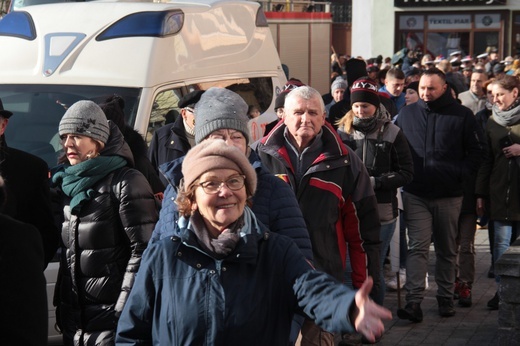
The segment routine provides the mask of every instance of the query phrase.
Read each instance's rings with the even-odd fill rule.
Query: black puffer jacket
[[[137,170],[127,167],[123,167],[112,172],[92,187],[95,193],[91,200],[84,204],[78,216],[71,214],[69,204],[71,198],[64,196],[64,219],[62,231],[63,248],[61,258],[60,279],[56,289],[60,302],[61,326],[64,333],[64,341],[66,345],[73,344],[72,337],[76,345],[113,345],[118,316],[125,303],[141,261],[141,256],[146,247],[158,217],[153,193],[145,177]],[[111,126],[111,135],[101,155],[120,155],[133,165],[132,153],[116,126]]]

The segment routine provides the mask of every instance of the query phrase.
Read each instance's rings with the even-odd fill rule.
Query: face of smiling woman
[[[199,184],[195,191],[195,201],[191,208],[198,210],[202,216],[206,226],[212,236],[216,237],[225,229],[242,215],[247,201],[247,195],[245,186],[235,191],[231,190],[226,184],[222,184],[220,190],[214,194],[207,194]],[[228,181],[234,177],[240,176],[240,173],[231,169],[217,169],[202,174],[198,180],[198,184],[205,183],[210,181],[219,184],[224,181]]]

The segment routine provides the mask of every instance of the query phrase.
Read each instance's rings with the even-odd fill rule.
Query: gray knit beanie
[[[223,88],[212,87],[203,94],[194,109],[195,115],[195,142],[198,144],[213,132],[220,129],[233,129],[242,132],[246,138],[247,143],[249,143],[248,117],[247,116],[248,106],[241,96],[230,90]]]
[[[110,134],[108,121],[103,111],[95,102],[87,100],[83,100],[75,103],[66,111],[59,124],[59,135],[73,134],[90,137],[105,144],[108,140]]]
[[[347,85],[346,81],[343,78],[339,77],[332,83],[331,88],[331,94],[333,94],[336,89],[341,89],[346,90],[348,86]]]

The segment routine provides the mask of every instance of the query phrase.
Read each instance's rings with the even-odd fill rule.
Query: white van
[[[263,12],[257,2],[206,0],[161,2],[143,1],[107,1],[60,3],[29,6],[11,12],[0,21],[0,96],[5,108],[13,112],[6,134],[8,145],[30,152],[45,159],[50,167],[55,166],[60,147],[57,132],[59,121],[67,108],[76,101],[86,98],[100,103],[110,95],[117,94],[125,98],[127,122],[149,140],[154,131],[178,113],[177,101],[187,92],[217,86],[226,87],[238,93],[250,104],[257,105],[263,114],[255,120],[260,127],[275,119],[274,101],[286,79]]]
[[[170,120],[171,115],[179,114],[178,101],[184,94],[194,90],[205,90],[213,86],[226,87],[240,94],[248,104],[257,105],[263,114],[255,120],[257,126],[262,126],[275,119],[274,100],[286,81],[265,17],[258,3],[247,1],[214,1],[204,0],[163,2],[141,1],[107,1],[60,3],[29,6],[11,12],[0,20],[0,97],[5,108],[13,112],[6,133],[7,145],[35,154],[44,159],[50,167],[55,166],[61,149],[58,138],[58,124],[66,109],[78,100],[89,99],[99,103],[114,93],[124,97],[127,122],[150,140],[155,130]],[[49,341],[60,341],[60,337],[54,329],[54,309],[51,302],[59,263],[51,263],[46,271],[49,306]]]

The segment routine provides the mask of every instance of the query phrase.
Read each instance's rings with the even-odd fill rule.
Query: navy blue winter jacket
[[[353,332],[353,327],[348,315],[354,300],[355,292],[326,274],[315,270],[289,238],[268,231],[252,217],[252,226],[240,230],[241,238],[232,252],[222,260],[216,260],[202,249],[187,220],[181,216],[179,236],[162,239],[149,246],[145,254],[133,289],[119,321],[116,345],[220,345],[224,346],[245,345],[287,345],[293,315],[296,311],[303,312],[321,327],[332,332]]]
[[[268,227],[271,232],[281,234],[293,239],[306,258],[312,261],[312,248],[305,222],[293,191],[284,181],[269,173],[263,168],[255,152],[251,151],[249,159],[257,174],[258,179],[256,192],[254,196],[252,209],[258,220]],[[159,219],[155,227],[150,244],[160,239],[171,236],[177,233],[176,225],[179,217],[176,204],[174,202],[177,195],[177,188],[182,177],[182,164],[184,156],[173,161],[161,165],[159,169],[168,182],[165,192]]]

